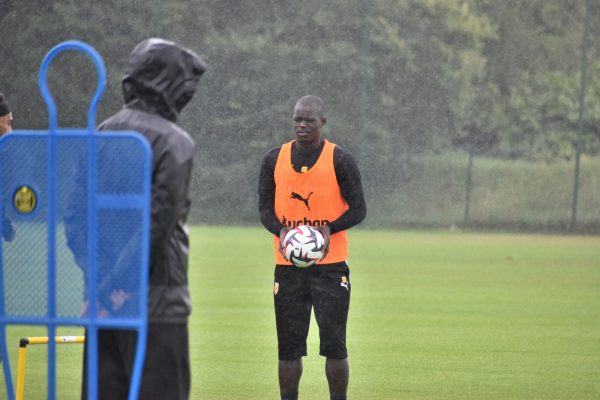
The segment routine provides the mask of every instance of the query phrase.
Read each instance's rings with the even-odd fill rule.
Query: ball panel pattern
[[[308,267],[318,262],[323,258],[324,252],[324,239],[321,233],[317,230],[307,225],[301,225],[287,232],[283,242],[283,246],[285,258],[297,267]]]

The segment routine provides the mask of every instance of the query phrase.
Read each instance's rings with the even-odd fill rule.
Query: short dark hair
[[[0,93],[0,117],[4,116],[10,113],[11,111],[8,103],[3,93]]]
[[[324,101],[319,97],[314,95],[307,95],[302,97],[296,102],[296,106],[300,104],[307,106],[313,107],[320,112],[321,116],[324,117],[326,116],[326,113]]]

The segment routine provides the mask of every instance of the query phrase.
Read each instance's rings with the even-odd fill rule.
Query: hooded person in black
[[[132,52],[122,81],[125,105],[121,110],[100,124],[98,129],[114,131],[127,130],[140,132],[148,141],[153,151],[152,172],[152,189],[148,310],[148,336],[145,361],[139,399],[189,399],[190,375],[188,337],[188,317],[192,310],[187,278],[189,246],[186,222],[190,207],[189,187],[191,179],[194,143],[189,134],[175,124],[179,114],[193,96],[206,66],[202,59],[192,51],[164,39],[152,38],[139,43]],[[127,399],[129,384],[135,351],[136,334],[130,331],[118,330],[100,330],[98,340],[99,356],[98,383],[100,399]],[[77,249],[85,248],[85,230],[79,230],[77,224],[66,219],[68,245],[77,257]],[[127,299],[127,293],[113,291],[109,294],[113,307],[106,303],[102,304],[109,315]],[[86,397],[85,383],[82,396]]]

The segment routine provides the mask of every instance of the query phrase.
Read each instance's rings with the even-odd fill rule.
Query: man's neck
[[[295,144],[296,149],[300,152],[304,154],[311,154],[313,153],[321,147],[322,141],[323,140],[319,139],[313,142],[309,143],[303,143],[296,141]]]

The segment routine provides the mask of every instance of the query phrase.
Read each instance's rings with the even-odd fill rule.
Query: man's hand
[[[285,250],[284,252],[283,244],[285,237],[290,230],[294,228],[287,227],[285,227],[281,229],[279,236],[279,251],[281,255],[285,258]]]
[[[110,297],[112,312],[116,312],[120,310],[128,299],[129,299],[130,295],[122,289],[116,289],[111,292]],[[100,318],[104,318],[110,316],[111,312],[97,303],[96,309],[97,311],[97,316]],[[81,314],[82,317],[87,317],[89,312],[89,303],[86,301],[84,304]]]
[[[324,247],[323,254],[324,254],[323,258],[324,260],[329,251],[330,239],[330,229],[328,225],[321,225],[323,226],[319,226],[313,227],[321,233],[324,239]]]
[[[109,316],[109,312],[104,308],[99,305],[101,304],[97,304],[96,311],[97,309],[97,317],[102,318],[108,317]],[[89,305],[88,301],[86,301],[82,309],[81,313],[81,317],[87,317],[89,312]]]
[[[126,301],[129,299],[130,295],[122,289],[117,289],[119,290],[113,290],[110,296],[111,303],[112,307],[112,311],[115,312],[121,309]]]
[[[3,237],[5,241],[9,242],[13,240],[14,240],[16,233],[16,229],[14,224],[10,221],[6,219],[5,218],[3,225]]]

